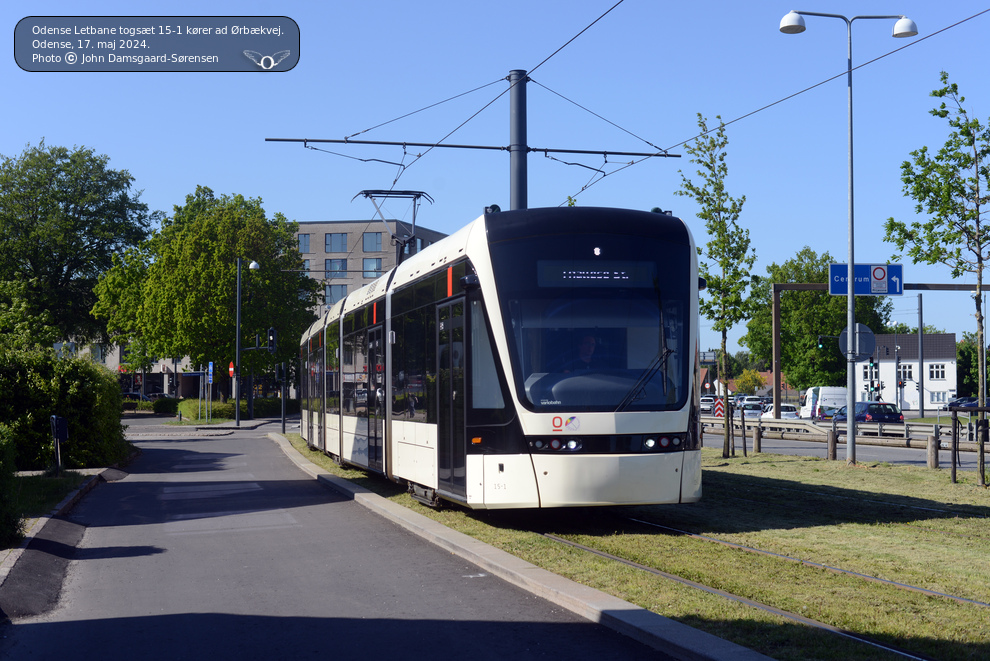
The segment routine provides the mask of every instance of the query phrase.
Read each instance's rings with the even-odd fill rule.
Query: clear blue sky
[[[703,5],[645,0],[626,0],[547,61],[548,57],[613,6],[617,0],[505,0],[495,3],[418,0],[238,2],[215,0],[146,2],[38,1],[29,4],[5,2],[0,11],[12,44],[15,24],[27,15],[291,16],[301,33],[299,65],[286,73],[27,73],[16,67],[11,48],[3,66],[0,155],[15,156],[44,138],[48,145],[86,146],[110,157],[111,167],[130,170],[148,207],[169,212],[199,185],[263,199],[267,211],[300,221],[373,219],[374,207],[356,193],[365,189],[425,190],[437,203],[421,207],[418,223],[449,234],[480,214],[487,203],[509,207],[507,153],[436,149],[417,161],[395,182],[397,167],[304,149],[301,144],[265,143],[265,138],[343,138],[489,83],[484,89],[360,135],[367,140],[438,142],[504,91],[509,70],[529,69],[535,82],[528,87],[528,140],[531,147],[647,152],[651,143],[684,157],[650,160],[599,179],[592,170],[534,154],[529,155],[529,206],[556,206],[575,195],[579,205],[669,209],[687,221],[700,244],[707,240],[692,201],[675,195],[684,173],[695,173],[683,146],[697,135],[697,113],[729,122],[728,193],[747,197],[740,223],[749,228],[758,256],[755,272],[764,275],[768,264],[784,262],[805,246],[847,261],[846,25],[842,20],[808,17],[806,33],[786,36],[778,31],[779,19],[791,9],[847,15],[905,14],[919,24],[919,37],[892,39],[893,20],[862,20],[853,23],[854,66],[904,48],[854,72],[856,262],[885,264],[894,252],[882,239],[885,218],[915,219],[914,203],[901,192],[900,165],[918,147],[940,148],[949,133],[946,122],[928,115],[943,69],[958,83],[971,112],[986,123],[990,114],[985,48],[990,12],[950,28],[988,7],[972,1],[748,2],[717,0]],[[958,335],[975,329],[973,302],[965,293],[925,293],[924,321]],[[503,96],[446,140],[458,144],[508,144],[508,95]],[[324,148],[355,158],[403,161],[402,148],[328,145]],[[912,265],[904,259],[905,282],[951,283],[947,268]],[[894,321],[917,324],[917,294],[894,298]],[[603,168],[602,157],[557,155],[559,159]],[[702,320],[701,348],[718,347],[719,339]],[[407,203],[389,203],[387,215],[410,219]],[[837,79],[765,109],[769,105],[837,75]],[[742,324],[730,333],[730,351],[737,351]],[[561,95],[608,119],[610,124],[563,99]],[[622,157],[609,157],[606,171],[615,171]],[[410,149],[405,164],[423,149]]]

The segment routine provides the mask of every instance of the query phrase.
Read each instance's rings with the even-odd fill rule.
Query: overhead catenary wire
[[[988,8],[911,42],[851,68],[855,71],[908,48],[916,45],[976,18],[990,11]],[[851,71],[847,69],[835,75],[794,93],[742,115],[727,122],[721,124],[725,127],[750,117],[846,75]],[[719,129],[713,128],[706,132],[701,133],[668,147],[667,149],[675,149]],[[643,162],[646,158],[640,158],[639,160],[631,162],[609,173],[611,175]],[[604,176],[600,179],[590,182],[568,198],[574,198],[592,186],[603,180]],[[567,203],[562,201],[561,205]]]
[[[435,107],[483,89],[492,85],[500,83],[505,78],[499,78],[491,82],[453,96],[438,102],[433,103],[417,110],[406,113],[400,116],[354,133],[346,138],[353,138],[376,129]]]
[[[446,134],[438,141],[434,143],[401,143],[365,142],[352,140],[353,136],[360,135],[374,129],[433,107],[472,92],[486,87],[500,81],[493,82],[428,106],[351,135],[341,141],[333,140],[323,140],[323,142],[339,142],[359,144],[389,144],[407,146],[421,146],[426,147],[426,151],[415,155],[412,161],[407,164],[397,164],[393,162],[388,163],[399,166],[399,170],[390,187],[394,189],[404,172],[436,147],[443,145],[445,141],[511,90],[519,81],[515,82],[492,99]],[[621,4],[625,1],[619,0],[617,2],[540,62],[529,70],[530,73],[540,68]],[[462,145],[452,147],[473,148],[508,149],[497,147],[487,147]],[[318,140],[304,140],[304,146],[308,146],[307,142],[318,142]],[[269,141],[287,141],[276,139],[265,139]],[[573,150],[567,153],[585,153]],[[604,152],[586,152],[599,154]]]

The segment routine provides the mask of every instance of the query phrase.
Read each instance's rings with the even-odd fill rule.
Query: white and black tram
[[[435,504],[440,498],[472,508],[519,508],[695,502],[701,497],[701,474],[697,352],[699,279],[695,244],[683,221],[663,214],[617,209],[572,207],[488,213],[333,305],[301,338],[302,435],[310,445],[337,459],[406,484],[418,499]]]

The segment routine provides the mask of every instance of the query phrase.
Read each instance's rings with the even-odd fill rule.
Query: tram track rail
[[[667,572],[585,545],[572,541],[551,533],[543,533],[544,537],[553,541],[590,554],[622,564],[628,567],[673,581],[681,585],[698,590],[751,607],[792,622],[824,631],[895,655],[902,658],[923,661],[934,661],[934,657],[923,655],[881,642],[864,635],[845,630],[841,628],[766,604],[674,574]]]
[[[720,545],[737,550],[763,555],[803,565],[869,581],[933,597],[945,598],[956,602],[990,608],[990,603],[949,594],[849,570],[748,546],[655,523],[639,519],[629,518],[630,521],[664,530],[695,539]]]

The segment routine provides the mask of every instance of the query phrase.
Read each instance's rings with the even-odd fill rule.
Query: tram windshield
[[[691,246],[658,238],[610,234],[554,236],[552,241],[530,237],[491,246],[517,390],[525,405],[535,411],[620,411],[675,410],[683,407],[690,391],[690,284]]]

